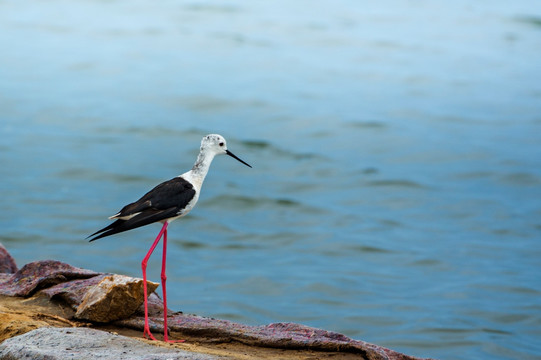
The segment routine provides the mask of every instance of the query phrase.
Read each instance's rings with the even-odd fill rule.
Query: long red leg
[[[166,273],[166,267],[167,245],[167,227],[164,232],[163,250],[162,257],[162,270],[161,274],[162,286],[163,299],[164,309],[164,341],[171,343],[183,342],[186,340],[168,340],[168,325],[167,320],[168,314],[167,301],[166,282],[167,278]]]
[[[160,239],[166,230],[169,223],[165,222],[162,228],[151,247],[142,262],[143,281],[144,295],[144,303],[145,319],[144,332],[143,336],[150,340],[156,340],[156,338],[151,334],[149,326],[148,313],[147,285],[147,278],[146,274],[147,264],[150,257],[159,242]]]

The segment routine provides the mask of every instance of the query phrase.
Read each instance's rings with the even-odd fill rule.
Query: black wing
[[[117,214],[112,217],[118,220],[89,236],[90,237],[95,236],[90,241],[143,226],[179,215],[182,211],[194,197],[196,192],[192,184],[179,176],[158,185],[147,193],[137,201],[127,205]]]

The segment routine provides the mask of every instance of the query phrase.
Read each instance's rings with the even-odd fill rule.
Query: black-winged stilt
[[[162,269],[161,274],[164,310],[164,342],[175,342],[168,339],[167,316],[166,269],[167,228],[169,223],[187,214],[195,205],[199,197],[203,182],[213,159],[217,155],[227,154],[246,165],[251,166],[227,150],[226,141],[220,134],[210,134],[202,138],[200,152],[194,165],[190,171],[158,185],[138,200],[125,206],[116,214],[110,217],[114,222],[89,236],[94,236],[90,241],[157,222],[163,222],[161,230],[143,260],[142,265],[144,292],[145,324],[143,337],[153,340],[157,339],[150,333],[148,318],[148,308],[146,274],[147,262],[163,235]]]

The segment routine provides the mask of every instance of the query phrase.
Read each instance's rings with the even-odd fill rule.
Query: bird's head
[[[224,137],[218,134],[211,134],[204,136],[201,142],[201,152],[209,152],[215,155],[220,155],[225,154],[230,156],[234,158],[249,167],[252,165],[250,165],[239,158],[227,149],[227,145],[226,141]]]

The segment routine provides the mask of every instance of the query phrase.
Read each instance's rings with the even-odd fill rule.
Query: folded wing
[[[92,234],[88,237],[94,236],[90,241],[136,228],[182,215],[183,211],[194,197],[196,192],[191,183],[179,176],[158,185],[147,193],[136,202],[129,204],[122,208],[120,212],[110,217],[116,221]]]

